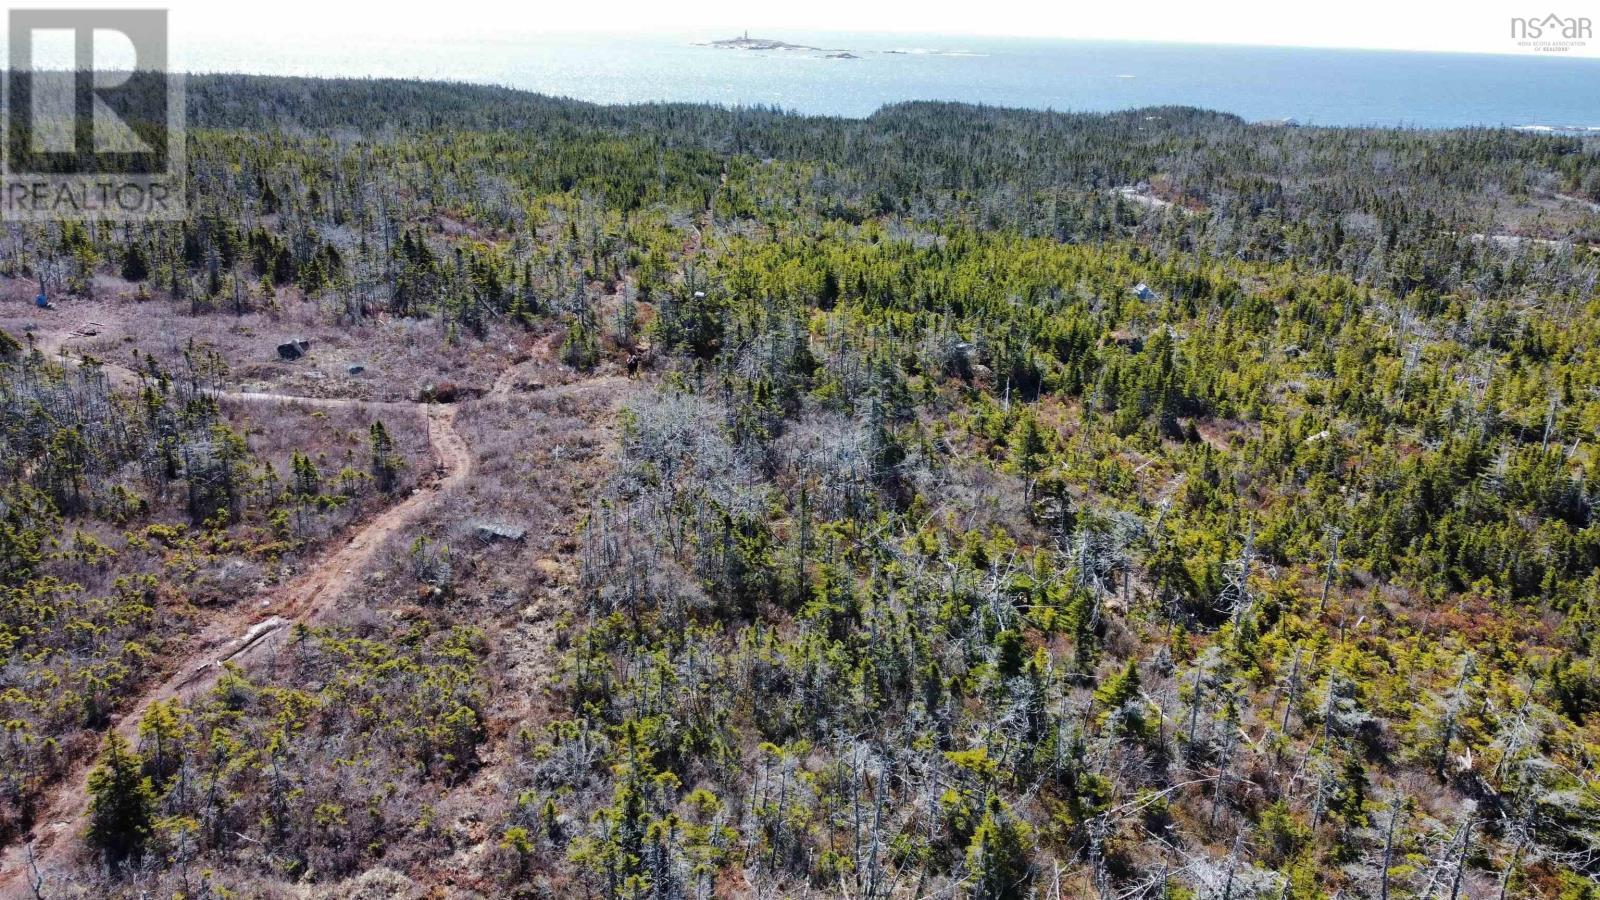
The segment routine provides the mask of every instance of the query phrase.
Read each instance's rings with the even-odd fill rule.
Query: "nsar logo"
[[[1586,46],[1586,41],[1593,36],[1592,20],[1587,17],[1564,17],[1553,13],[1542,17],[1512,17],[1511,22],[1511,37],[1518,42],[1518,46],[1541,52],[1564,52]]]

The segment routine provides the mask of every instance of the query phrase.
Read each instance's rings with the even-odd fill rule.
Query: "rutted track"
[[[367,563],[388,538],[429,510],[471,473],[472,453],[455,428],[455,406],[318,398],[255,392],[217,392],[217,398],[256,403],[295,403],[331,408],[344,407],[409,408],[425,414],[435,473],[401,502],[383,510],[343,541],[328,549],[300,576],[241,601],[195,635],[184,658],[165,681],[145,689],[112,727],[124,737],[135,742],[138,723],[153,702],[198,696],[214,686],[226,662],[243,662],[278,644],[294,624],[315,622],[332,609],[362,575]],[[86,776],[92,760],[79,760],[48,793],[31,832],[0,855],[0,897],[32,897],[33,868],[46,875],[64,870],[88,807]],[[138,384],[137,374],[114,364],[101,364],[109,379],[120,387]],[[58,339],[40,349],[61,358]]]

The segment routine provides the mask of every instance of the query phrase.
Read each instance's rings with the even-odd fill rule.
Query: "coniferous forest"
[[[1600,898],[1600,139],[1494,129],[1404,130],[1271,126],[1186,107],[1088,115],[909,102],[858,120],[682,104],[605,107],[459,83],[191,76],[186,221],[5,225],[0,237],[0,893],[7,897],[1162,898]]]

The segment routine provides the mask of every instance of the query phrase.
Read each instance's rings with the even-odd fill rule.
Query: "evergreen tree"
[[[1029,896],[1028,890],[1032,875],[1027,856],[1027,843],[1032,832],[1028,825],[1017,820],[997,796],[989,796],[983,816],[975,830],[967,850],[967,865],[971,872],[973,897],[988,900],[1020,900]]]
[[[375,420],[369,430],[369,436],[371,460],[371,474],[379,490],[385,493],[391,492],[394,488],[397,476],[398,460],[394,452],[392,440],[381,420]]]
[[[125,862],[140,859],[152,834],[156,800],[155,790],[151,780],[143,774],[141,761],[119,734],[114,730],[108,733],[102,758],[87,779],[90,798],[90,820],[87,838],[90,845],[100,850],[107,864],[115,869]]]
[[[150,274],[149,265],[139,244],[131,244],[124,256],[121,272],[122,278],[128,281],[137,283],[146,281]]]
[[[1146,724],[1142,707],[1141,684],[1137,660],[1130,659],[1120,671],[1107,679],[1095,693],[1096,700],[1106,708],[1105,719],[1119,735],[1140,739],[1145,735]]]

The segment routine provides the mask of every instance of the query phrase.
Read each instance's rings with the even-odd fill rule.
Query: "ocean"
[[[1104,111],[1176,103],[1234,113],[1253,121],[1290,119],[1308,125],[1446,127],[1477,125],[1600,132],[1600,59],[1149,43],[796,32],[752,35],[820,48],[816,50],[729,50],[704,44],[731,34],[551,35],[456,43],[305,41],[282,45],[174,42],[176,64],[192,71],[240,71],[272,74],[417,77],[497,84],[603,103],[678,101],[770,106],[812,114],[866,117],[885,104],[909,100],[948,100],[1065,111]],[[856,58],[829,58],[841,50]]]

